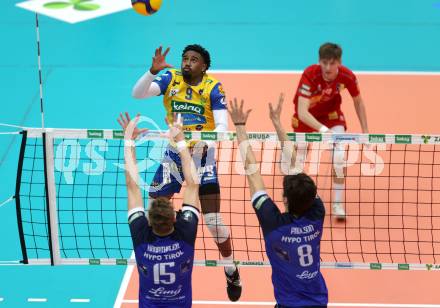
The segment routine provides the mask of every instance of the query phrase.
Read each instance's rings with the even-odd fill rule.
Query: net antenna
[[[44,113],[43,92],[43,84],[42,75],[41,60],[40,43],[40,39],[39,22],[38,13],[36,13],[36,27],[37,47],[38,68],[39,78],[39,82],[40,102],[41,124],[41,125],[43,129],[45,128]]]

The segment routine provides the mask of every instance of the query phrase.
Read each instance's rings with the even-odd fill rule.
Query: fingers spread
[[[252,110],[253,109],[249,109],[248,111],[247,109],[246,116],[246,121],[248,117]]]
[[[170,50],[170,47],[168,47],[165,51],[163,55],[165,58],[166,56]]]

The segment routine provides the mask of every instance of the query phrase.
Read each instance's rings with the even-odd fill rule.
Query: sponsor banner
[[[191,140],[192,138],[192,132],[189,132],[185,131],[184,134],[186,140]]]
[[[205,266],[212,267],[216,267],[217,265],[217,261],[215,260],[205,260]]]
[[[424,144],[436,144],[440,143],[440,136],[434,136],[426,135],[422,135],[421,138]]]
[[[335,262],[335,267],[338,268],[352,268],[354,267],[352,263],[344,262],[337,262],[336,264]]]
[[[241,264],[239,265],[246,266],[264,266],[264,262],[258,261],[243,261],[239,263]]]
[[[412,142],[412,136],[410,135],[395,135],[395,143],[398,144],[411,144]]]
[[[296,141],[296,133],[287,133],[288,140],[292,141]]]
[[[383,134],[370,134],[369,137],[369,142],[372,143],[385,143],[385,135]]]
[[[322,140],[322,134],[316,133],[306,133],[305,136],[305,141],[308,142],[321,142]]]
[[[124,139],[124,132],[121,130],[113,130],[112,135],[113,133],[113,139]]]
[[[127,265],[128,263],[126,259],[117,259],[116,261],[116,265]]]
[[[426,269],[429,270],[440,270],[440,265],[436,264],[426,264]]]
[[[101,263],[100,259],[89,259],[89,265],[100,265]]]
[[[409,264],[398,264],[398,270],[409,270],[410,268]]]
[[[382,268],[382,264],[380,263],[370,263],[370,269],[373,270],[381,270]]]
[[[271,138],[271,134],[265,133],[248,133],[248,138],[251,140],[266,140]]]
[[[359,137],[358,135],[346,134],[333,134],[332,136],[332,140],[335,142],[339,142],[346,143],[351,142],[355,143],[359,143]]]
[[[104,136],[104,131],[102,130],[87,130],[87,138],[94,139],[102,139]]]
[[[201,132],[201,139],[204,140],[210,140],[214,141],[218,140],[217,132]]]

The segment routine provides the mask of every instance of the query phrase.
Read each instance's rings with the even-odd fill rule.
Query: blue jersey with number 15
[[[181,211],[177,215],[174,227],[174,232],[167,236],[159,236],[154,233],[145,216],[143,209],[132,214],[129,219],[130,228],[136,259],[137,266],[139,274],[139,307],[146,308],[188,308],[192,306],[192,294],[191,279],[194,255],[194,246],[197,230],[199,211],[193,207],[184,204]]]
[[[324,206],[320,198],[316,198],[311,209],[303,215],[297,218],[288,213],[280,213],[279,209],[265,192],[257,192],[253,199],[253,206],[259,220],[264,235],[266,250],[272,269],[272,280],[277,303],[283,306],[293,307],[314,306],[326,306],[328,302],[328,293],[326,285],[320,270],[320,242],[322,234],[325,211]]]

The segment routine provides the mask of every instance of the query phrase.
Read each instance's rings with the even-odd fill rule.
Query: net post
[[[55,185],[54,164],[53,135],[51,131],[47,131],[43,133],[43,144],[44,164],[45,182],[46,200],[47,216],[48,226],[49,246],[51,262],[51,265],[59,265],[61,260],[60,253],[57,210]]]
[[[24,265],[29,263],[26,246],[25,238],[23,228],[21,210],[20,190],[21,186],[22,172],[25,152],[27,139],[27,132],[25,129],[22,133],[22,138],[18,162],[16,182],[15,195],[16,210],[17,224],[19,233],[19,237],[22,254],[22,261]]]

